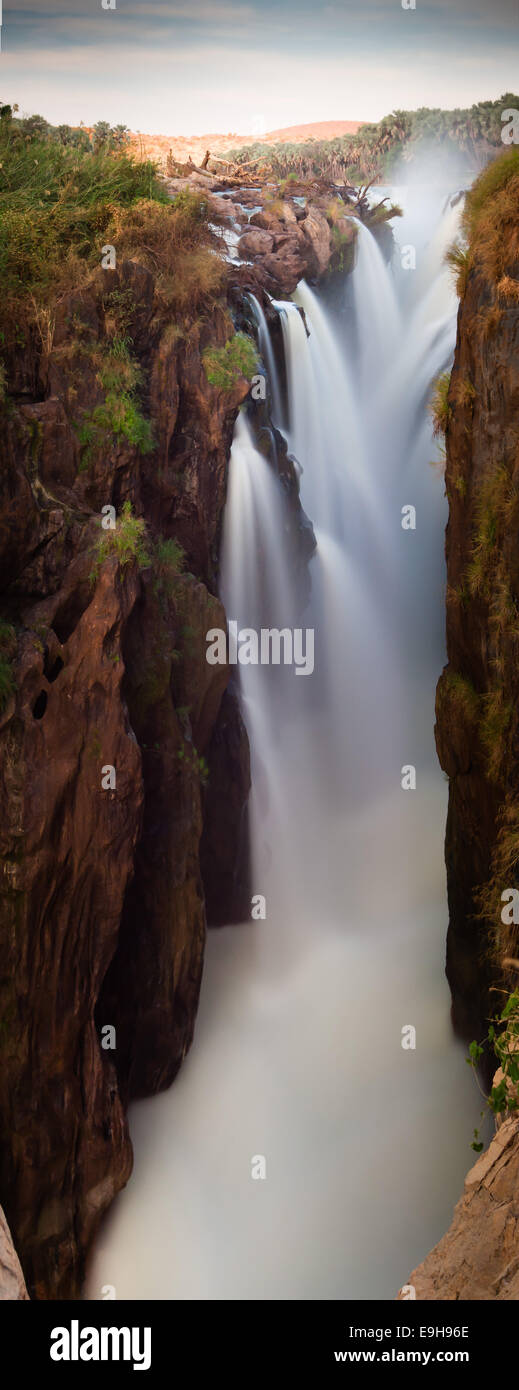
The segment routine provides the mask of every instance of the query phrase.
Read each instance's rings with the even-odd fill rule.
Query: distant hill
[[[276,130],[264,134],[210,133],[199,136],[181,136],[154,134],[150,135],[132,132],[132,144],[145,155],[159,161],[165,160],[171,148],[175,160],[185,162],[191,157],[195,164],[202,160],[208,148],[213,154],[225,154],[228,150],[250,145],[255,140],[261,140],[262,144],[298,143],[313,139],[320,140],[329,140],[348,134],[356,134],[362,122],[358,121],[324,121],[302,124]]]

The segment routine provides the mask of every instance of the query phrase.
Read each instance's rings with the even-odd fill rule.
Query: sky
[[[115,0],[116,9],[103,9],[103,0],[4,0],[0,65],[0,100],[19,104],[22,113],[40,113],[54,123],[89,124],[102,119],[148,133],[183,135],[232,132],[257,135],[272,129],[319,120],[377,120],[395,108],[415,109],[421,106],[462,107],[483,99],[493,99],[518,88],[519,0],[415,0],[415,8],[405,8],[412,0],[259,0]]]

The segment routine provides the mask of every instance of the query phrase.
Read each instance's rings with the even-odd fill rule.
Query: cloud
[[[264,112],[267,130],[322,119],[378,119],[396,106],[414,108],[424,105],[463,106],[483,97],[497,97],[508,88],[513,89],[515,73],[513,53],[506,65],[489,53],[482,56],[449,54],[439,69],[436,55],[425,46],[417,50],[414,64],[392,54],[360,59],[349,69],[346,84],[344,63],[340,55],[330,55],[317,66],[311,54],[293,60],[273,51],[269,58],[269,83],[253,49],[243,45],[232,54],[207,41],[179,51],[159,51],[152,43],[125,52],[123,61],[116,68],[110,46],[101,44],[90,50],[88,67],[81,49],[67,52],[65,65],[61,48],[46,51],[43,77],[40,53],[28,53],[21,62],[9,56],[3,58],[2,99],[19,102],[25,111],[38,110],[53,121],[87,122],[103,118],[152,133],[197,135],[211,131],[251,132],[256,112]]]
[[[4,2],[2,100],[18,101],[26,111],[39,109],[52,120],[90,123],[102,117],[150,132],[189,134],[220,130],[251,131],[255,112],[263,111],[268,129],[320,119],[376,119],[395,107],[462,106],[485,97],[496,97],[516,84],[511,22],[517,0],[465,0],[417,0],[417,11],[403,11],[398,0],[332,0],[320,7],[312,0],[185,0],[117,0],[117,11],[104,12],[98,0],[18,0],[12,8]]]

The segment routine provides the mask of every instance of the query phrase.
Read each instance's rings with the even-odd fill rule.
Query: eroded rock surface
[[[21,1267],[13,1245],[9,1229],[3,1212],[0,1206],[0,1301],[28,1301],[28,1295]]]
[[[98,272],[90,285],[61,305],[51,353],[9,363],[8,378],[25,392],[5,413],[2,450],[2,614],[14,683],[0,716],[0,750],[2,899],[0,917],[0,1194],[31,1292],[38,1298],[78,1297],[87,1253],[104,1211],[131,1172],[132,1158],[125,1108],[130,1096],[148,1094],[171,1082],[191,1041],[201,976],[206,919],[199,847],[205,813],[205,765],[230,670],[205,662],[207,628],[226,623],[215,589],[229,450],[236,410],[250,388],[243,377],[226,393],[209,385],[201,356],[205,345],[226,343],[230,314],[217,304],[211,320],[172,334],[157,307],[153,277],[144,267],[127,260],[114,272]],[[105,296],[116,291],[133,309],[128,331],[146,378],[156,448],[145,457],[125,439],[84,461],[75,424],[80,407],[93,408],[103,400],[96,366],[105,341]],[[111,502],[119,515],[126,502],[148,523],[149,563],[107,557],[95,571],[102,507]],[[184,572],[162,571],[152,548],[174,536],[185,548]],[[227,790],[245,800],[248,788],[247,760],[234,757],[220,774]],[[116,1051],[101,1046],[104,1026],[116,1029]],[[233,705],[226,721],[236,718],[236,738],[246,746],[246,734]],[[116,771],[116,787],[102,787],[103,768]]]
[[[410,1274],[408,1282],[416,1289],[416,1298],[422,1300],[466,1300],[470,1301],[515,1300],[519,1298],[519,1128],[518,1119],[508,1119],[500,1127],[487,1151],[480,1156],[466,1177],[463,1196],[456,1206],[453,1221],[447,1233],[421,1264]]]

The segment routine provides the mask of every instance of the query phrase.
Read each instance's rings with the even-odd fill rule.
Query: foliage
[[[185,568],[185,551],[178,541],[173,538],[159,537],[153,549],[152,561],[154,572],[153,589],[155,594],[161,599],[169,597],[174,590],[174,582]]]
[[[458,242],[454,242],[447,250],[445,254],[445,262],[452,270],[456,292],[459,298],[462,298],[466,291],[470,266],[470,262],[468,248],[463,246]]]
[[[489,1108],[493,1115],[506,1117],[515,1115],[519,1107],[519,992],[513,991],[508,997],[499,1018],[495,1018],[490,1024],[485,1039],[480,1043],[472,1041],[469,1048],[469,1055],[466,1060],[475,1072],[488,1044],[492,1049],[502,1073],[498,1082],[492,1086],[487,1102]],[[479,1141],[478,1133],[474,1130],[474,1140],[471,1146],[476,1152],[480,1152],[484,1145]]]
[[[505,739],[510,727],[513,713],[513,707],[511,702],[505,700],[504,691],[500,685],[490,690],[482,697],[483,707],[483,714],[479,731],[482,745],[485,751],[487,759],[487,774],[490,780],[498,780],[506,747]]]
[[[155,279],[157,299],[161,307],[178,319],[193,320],[194,316],[211,309],[221,295],[227,274],[224,262],[211,250],[206,201],[203,196],[187,190],[165,206],[153,200],[140,200],[129,209],[115,207],[106,233],[108,242],[116,244],[120,255],[138,260],[152,271]]]
[[[91,141],[86,131],[72,133],[68,127],[52,128],[38,116],[17,122],[0,114],[0,270],[3,292],[0,314],[0,343],[20,346],[20,338],[27,340],[28,328],[56,296],[83,283],[100,260],[100,252],[116,210],[121,214],[143,198],[155,200],[159,205],[167,203],[167,195],[152,163],[138,163],[127,151],[125,141],[115,138],[105,141]]]
[[[123,440],[136,448],[143,455],[153,452],[154,440],[151,424],[142,414],[136,402],[128,392],[117,393],[108,390],[104,404],[97,405],[90,414],[85,416],[77,429],[78,437],[82,452],[81,467],[86,468],[96,456],[115,447]]]
[[[448,400],[450,383],[450,372],[445,371],[434,381],[432,395],[429,405],[429,412],[433,421],[433,437],[444,436],[451,413]]]
[[[96,582],[104,562],[113,556],[117,558],[119,566],[123,571],[134,559],[139,568],[146,568],[151,561],[147,535],[147,528],[145,520],[134,515],[131,502],[126,501],[117,520],[115,529],[103,531],[94,548],[94,562],[91,574],[92,583]]]
[[[424,151],[436,151],[443,165],[451,155],[462,168],[462,162],[474,169],[480,169],[502,147],[502,109],[519,106],[519,97],[507,93],[498,100],[478,103],[469,108],[447,111],[439,109],[421,108],[415,111],[395,110],[376,123],[364,123],[355,134],[341,136],[329,141],[309,139],[302,143],[267,145],[259,142],[229,152],[228,158],[240,165],[256,159],[260,170],[285,180],[293,174],[300,180],[319,177],[357,183],[389,178],[401,158],[409,165],[419,160]]]
[[[249,336],[241,332],[236,334],[226,342],[224,347],[208,347],[203,354],[203,363],[208,381],[217,388],[224,391],[230,391],[241,376],[250,380],[255,372],[259,359],[255,344]]]
[[[206,785],[209,777],[209,767],[207,761],[204,756],[198,754],[197,750],[187,739],[177,753],[178,760],[191,769],[199,776],[202,785]]]
[[[446,685],[460,706],[466,719],[470,721],[478,721],[480,714],[480,703],[481,699],[471,681],[459,673],[448,671],[445,680]]]
[[[463,218],[463,230],[470,247],[470,262],[477,265],[482,270],[490,284],[496,287],[511,278],[510,273],[512,266],[516,269],[519,256],[519,223],[517,217],[517,209],[519,198],[519,148],[511,145],[486,167],[466,196]]]
[[[496,572],[502,541],[512,520],[517,498],[517,489],[505,464],[487,474],[480,484],[475,502],[474,515],[474,537],[471,557],[466,577],[471,596],[479,594],[488,599],[495,584]]]
[[[96,377],[105,392],[105,401],[83,415],[76,428],[82,452],[81,469],[86,468],[93,459],[115,447],[123,440],[137,449],[144,456],[153,451],[155,443],[151,424],[143,415],[135,395],[136,390],[142,383],[142,372],[138,364],[131,356],[128,339],[117,336],[102,348],[83,349],[97,368]]]

